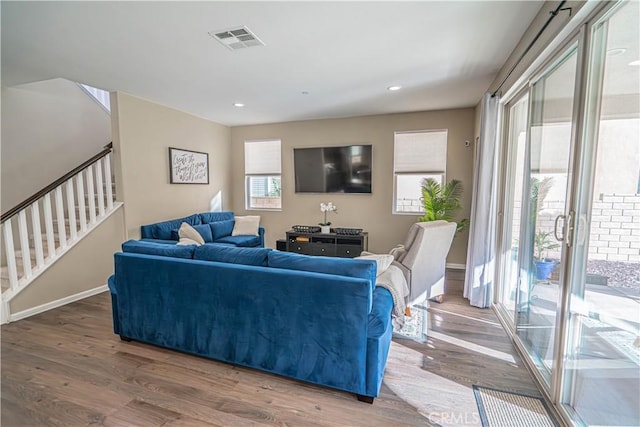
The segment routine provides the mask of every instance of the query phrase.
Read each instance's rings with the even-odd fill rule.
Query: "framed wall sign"
[[[170,184],[209,184],[209,174],[208,153],[200,152],[169,147],[170,175]]]

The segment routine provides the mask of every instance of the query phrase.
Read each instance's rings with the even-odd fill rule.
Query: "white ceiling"
[[[60,77],[112,91],[118,90],[227,125],[237,125],[453,108],[475,106],[542,5],[540,1],[397,2],[15,2],[1,1],[2,85],[7,86]],[[211,37],[207,32],[244,25],[253,31],[267,46],[230,51]],[[390,92],[385,89],[395,84],[404,86],[400,91]],[[234,102],[246,103],[244,108],[233,107]]]

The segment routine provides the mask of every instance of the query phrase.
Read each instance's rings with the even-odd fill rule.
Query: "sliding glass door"
[[[577,63],[577,47],[574,45],[544,71],[530,86],[529,143],[525,150],[523,173],[524,186],[521,209],[518,251],[520,299],[516,316],[516,332],[546,382],[551,384],[551,373],[553,368],[558,308],[563,287],[561,270],[564,269],[562,243],[567,214],[566,204],[568,185],[570,154],[572,150],[572,134],[574,107],[574,97]]]
[[[504,227],[500,244],[502,249],[502,265],[500,271],[503,283],[501,299],[504,308],[508,313],[508,318],[513,321],[517,301],[527,301],[526,290],[523,296],[518,285],[519,281],[518,255],[519,251],[520,219],[521,208],[523,199],[524,173],[527,127],[528,91],[506,106],[506,118],[508,125],[506,136],[506,151],[504,155],[504,161],[506,165],[504,181],[504,199],[502,213]]]
[[[602,3],[601,10],[586,20],[581,32],[570,41],[517,91],[504,103],[502,192],[497,302],[499,312],[544,390],[561,414],[576,425],[597,426],[638,426],[640,420],[640,2]]]
[[[590,33],[589,77],[587,81],[582,173],[577,194],[577,232],[571,276],[568,334],[561,403],[586,425],[632,426],[640,424],[640,100],[640,8],[638,2],[629,2],[611,10],[593,25]]]

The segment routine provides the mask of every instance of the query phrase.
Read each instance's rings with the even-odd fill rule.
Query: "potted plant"
[[[547,257],[548,251],[561,247],[552,237],[551,233],[546,231],[538,230],[534,236],[534,264],[536,272],[536,279],[541,280],[547,280],[550,276],[557,263],[555,260],[549,260]],[[532,201],[531,218],[531,223],[536,227],[539,214],[543,207],[543,203],[547,196],[553,185],[553,178],[547,176],[541,180],[535,177],[531,179],[531,191],[530,196]]]
[[[536,271],[536,278],[539,280],[547,280],[550,276],[557,262],[547,258],[548,251],[561,247],[558,243],[552,240],[550,232],[538,231],[534,237],[534,263]]]
[[[324,215],[324,221],[318,224],[321,226],[321,232],[325,234],[330,233],[330,228],[331,222],[327,220],[327,212],[333,212],[337,213],[337,207],[331,202],[326,203],[324,202],[320,204],[321,213],[322,211]]]
[[[460,200],[463,190],[461,181],[453,179],[444,185],[441,185],[433,179],[430,178],[423,180],[421,187],[422,197],[421,199],[425,212],[423,216],[419,218],[419,222],[424,222],[440,220],[452,221],[457,213],[462,207]],[[468,223],[468,219],[462,219],[457,222],[457,230],[458,232],[465,228]]]

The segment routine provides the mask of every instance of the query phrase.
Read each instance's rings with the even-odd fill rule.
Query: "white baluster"
[[[18,213],[18,227],[20,246],[22,256],[24,277],[28,279],[32,276],[30,247],[29,244],[27,223],[26,216],[26,210],[24,209]]]
[[[95,164],[96,182],[97,191],[98,197],[97,196],[98,208],[98,213],[100,218],[104,216],[105,214],[104,191],[102,169],[102,159],[98,159]]]
[[[44,265],[44,257],[42,239],[42,233],[41,228],[39,207],[38,200],[31,205],[32,229],[33,236],[36,258],[36,265],[38,269],[42,268]]]
[[[73,180],[69,179],[66,183],[67,209],[68,214],[69,218],[70,236],[70,240],[73,241],[77,239],[77,228],[76,217],[75,208],[76,210],[75,202],[73,184]]]
[[[107,154],[104,159],[105,180],[106,188],[106,194],[107,210],[110,211],[113,209],[113,196],[112,187],[111,164],[111,154]]]
[[[45,225],[45,229],[48,251],[47,259],[50,259],[55,256],[55,241],[52,210],[50,193],[47,193],[44,197],[43,204]]]
[[[78,205],[79,217],[80,229],[81,233],[86,232],[87,228],[86,207],[85,202],[84,185],[83,174],[81,172],[76,175],[76,184]]]
[[[5,243],[5,254],[7,263],[7,267],[9,278],[10,289],[13,291],[17,290],[18,279],[13,238],[11,219],[9,219],[2,224],[3,228],[3,232]]]
[[[89,166],[86,170],[87,178],[87,196],[89,207],[90,223],[91,225],[95,224],[96,220],[95,199],[94,185],[93,172],[93,166]]]
[[[64,206],[63,203],[62,189],[61,185],[54,190],[55,192],[56,217],[57,221],[58,237],[60,243],[60,247],[64,249],[67,247],[67,242],[65,226]]]

